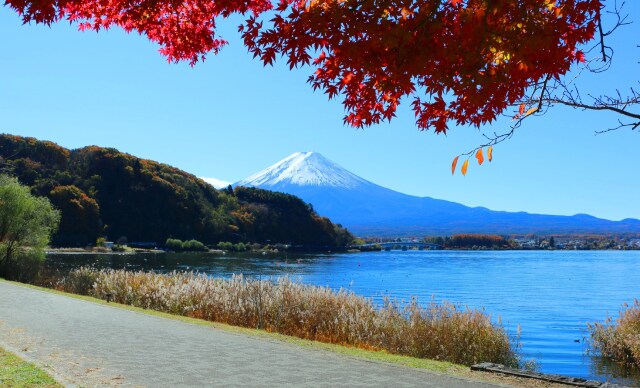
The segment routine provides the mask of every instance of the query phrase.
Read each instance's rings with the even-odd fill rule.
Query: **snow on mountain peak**
[[[271,187],[290,184],[304,186],[329,186],[345,188],[354,188],[363,184],[370,184],[367,181],[353,174],[316,152],[297,152],[265,169],[235,184],[239,186]]]
[[[232,183],[222,180],[216,178],[206,177],[200,177],[200,179],[201,179],[215,187],[216,189],[220,189],[225,188]]]

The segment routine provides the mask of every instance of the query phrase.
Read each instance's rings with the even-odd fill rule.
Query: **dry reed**
[[[518,364],[517,349],[500,323],[491,323],[491,317],[482,311],[460,307],[447,302],[440,304],[432,302],[423,307],[414,299],[409,303],[398,303],[387,300],[382,308],[376,308],[371,300],[355,295],[352,291],[332,289],[293,282],[285,277],[273,281],[250,279],[238,275],[228,279],[213,278],[202,274],[184,273],[159,274],[151,272],[129,272],[121,270],[97,270],[82,268],[70,273],[60,284],[61,289],[77,293],[83,293],[124,304],[223,323],[266,330],[307,339],[385,351],[392,353],[439,360],[468,365],[484,361],[494,362],[514,366]]]
[[[618,319],[614,322],[612,318],[608,317],[604,323],[600,323],[588,324],[591,339],[590,344],[590,350],[603,356],[611,359],[621,364],[632,367],[640,368],[640,300],[636,299],[631,306],[627,305],[623,306],[624,310],[619,313]]]

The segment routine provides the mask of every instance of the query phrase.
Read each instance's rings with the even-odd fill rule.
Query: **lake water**
[[[599,380],[610,380],[632,385],[640,385],[640,375],[629,376],[628,372],[602,362],[599,358],[585,355],[586,322],[603,321],[608,314],[616,316],[621,306],[640,297],[640,251],[384,251],[352,254],[298,255],[287,254],[218,256],[194,253],[124,256],[52,255],[48,258],[58,266],[75,267],[85,263],[106,267],[167,271],[176,270],[194,270],[221,277],[242,273],[247,276],[274,277],[287,275],[302,282],[336,288],[346,288],[377,301],[386,295],[403,301],[414,295],[426,303],[433,297],[436,301],[446,300],[471,307],[483,308],[495,318],[500,317],[510,333],[516,333],[518,324],[521,328],[522,355],[537,360],[540,371]]]

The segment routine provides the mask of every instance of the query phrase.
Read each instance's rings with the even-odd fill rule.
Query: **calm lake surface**
[[[586,322],[603,321],[608,314],[616,316],[621,306],[640,297],[640,251],[386,251],[351,254],[307,255],[278,254],[268,255],[232,255],[220,256],[192,253],[125,256],[71,255],[49,255],[51,265],[69,268],[87,264],[103,267],[154,270],[158,271],[189,270],[203,272],[215,277],[227,277],[239,273],[254,277],[276,277],[288,275],[294,280],[338,289],[346,288],[379,302],[385,295],[402,301],[414,296],[425,302],[446,300],[476,308],[483,308],[497,320],[498,315],[509,331],[515,334],[519,324],[521,328],[522,355],[537,360],[540,371],[593,379],[615,381],[629,385],[640,385],[640,376],[632,375],[585,353]]]

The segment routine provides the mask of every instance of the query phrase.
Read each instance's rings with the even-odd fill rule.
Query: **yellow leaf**
[[[487,152],[487,157],[490,163],[492,160],[492,146],[489,146]]]
[[[466,176],[468,165],[469,160],[467,159],[463,164],[461,170],[462,173],[464,177],[465,174]]]
[[[456,156],[453,160],[451,168],[452,174],[452,176],[455,172],[455,171],[457,164],[459,156]]]
[[[533,107],[531,108],[526,112],[525,117],[530,115],[534,113],[538,110],[538,107]]]
[[[484,162],[484,158],[483,154],[482,149],[478,149],[478,150],[475,155],[475,156],[477,160],[479,165],[480,165]]]
[[[546,0],[545,3],[545,5],[549,11],[554,10],[552,9],[556,7],[555,1],[550,0]]]

